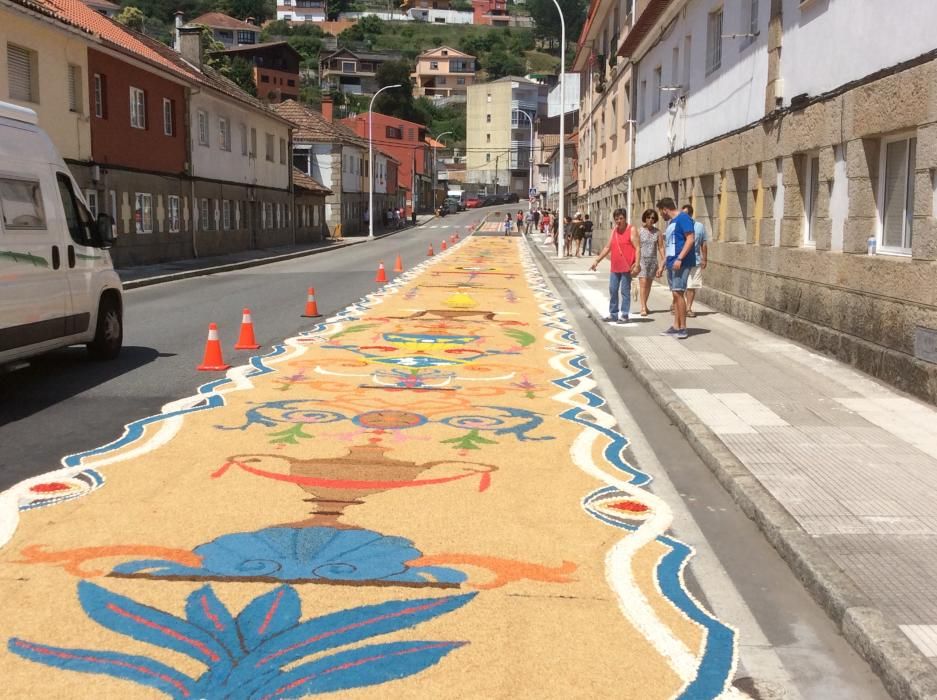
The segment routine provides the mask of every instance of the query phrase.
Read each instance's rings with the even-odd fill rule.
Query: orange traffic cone
[[[378,268],[375,279],[375,282],[380,283],[384,283],[388,281],[383,261],[381,261]]]
[[[394,272],[397,273],[403,272],[403,267],[402,260],[400,254],[398,254],[395,261]]]
[[[445,240],[442,240],[441,243],[440,249],[442,250],[446,250],[447,249],[447,245]]]
[[[221,371],[229,369],[230,365],[225,364],[222,355],[222,350],[218,335],[217,325],[210,322],[207,342],[202,363],[196,369],[199,371]]]
[[[234,348],[236,350],[250,350],[257,349],[261,347],[256,341],[255,337],[253,324],[249,308],[244,308],[242,314],[242,319],[240,332],[238,340]]]
[[[428,258],[434,256],[434,252],[432,244],[430,242],[427,254]]]
[[[320,317],[317,307],[317,304],[315,296],[315,290],[313,287],[309,287],[307,293],[307,299],[305,307],[305,311],[302,317],[309,318],[315,318]]]

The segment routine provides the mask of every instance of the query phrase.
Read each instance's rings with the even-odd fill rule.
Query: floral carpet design
[[[670,535],[671,509],[646,488],[652,479],[623,458],[628,439],[617,431],[565,312],[518,238],[469,237],[332,317],[163,408],[161,414],[135,421],[111,444],[63,459],[63,468],[0,493],[0,673],[10,697],[73,697],[78,686],[94,697],[290,698],[332,693],[343,697],[564,698],[603,694],[615,698],[735,697],[736,633],[691,596],[682,576],[693,550]]]

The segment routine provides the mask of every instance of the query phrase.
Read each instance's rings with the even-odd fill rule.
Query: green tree
[[[559,15],[552,0],[528,0],[527,6],[535,25],[535,32],[537,36],[558,46],[561,38],[561,27]],[[557,0],[565,18],[567,42],[575,41],[579,35],[586,17],[587,3],[583,0]]]
[[[489,79],[493,80],[510,75],[523,75],[526,71],[526,62],[523,60],[502,50],[498,49],[488,54],[483,66],[488,74]]]
[[[129,28],[139,32],[143,32],[144,26],[144,22],[146,17],[143,11],[133,6],[126,6],[119,11],[115,17],[117,22]]]
[[[381,34],[384,30],[384,21],[374,15],[369,15],[360,19],[352,26],[342,32],[339,36],[339,42],[343,45],[352,45],[357,43],[374,42],[375,38]]]
[[[375,101],[374,110],[383,114],[391,115],[403,119],[423,123],[423,116],[415,109],[412,82],[410,77],[411,67],[407,61],[387,61],[380,65],[375,74],[375,79],[379,87],[398,84],[403,87],[385,91],[379,95]]]
[[[253,70],[251,65],[248,61],[241,57],[236,57],[226,63],[228,64],[220,70],[222,73],[240,87],[244,91],[253,96],[257,97],[257,91],[253,76]]]

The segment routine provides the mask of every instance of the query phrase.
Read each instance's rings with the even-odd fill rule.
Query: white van
[[[112,219],[103,213],[94,221],[71,174],[46,133],[39,127],[35,111],[0,101],[0,366],[63,346],[85,343],[94,359],[115,359],[122,346],[122,285],[112,265],[108,250],[114,242]]]

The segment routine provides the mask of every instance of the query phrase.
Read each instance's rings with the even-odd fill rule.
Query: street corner
[[[619,698],[713,698],[730,692],[737,659],[737,633],[696,601],[682,578],[693,549],[670,535],[669,505],[646,489],[651,478],[625,461],[628,438],[619,432],[597,389],[582,345],[522,240],[472,236],[363,299],[152,416],[129,424],[123,436],[106,446],[65,458],[63,470],[27,481],[0,495],[0,631],[6,639],[0,669],[11,697],[67,697],[79,682],[96,696],[135,696],[154,690],[175,698],[274,698],[342,691],[357,698],[376,685],[382,697],[581,697],[588,692]]]

